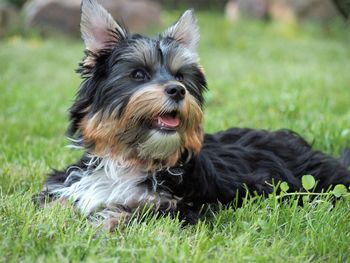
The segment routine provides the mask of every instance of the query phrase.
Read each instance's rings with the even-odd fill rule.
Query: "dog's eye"
[[[175,75],[175,79],[180,82],[183,81],[184,78],[183,74],[179,73],[178,73]]]
[[[131,76],[134,80],[139,81],[144,81],[148,79],[149,78],[147,74],[144,70],[140,69],[138,69],[134,70],[131,74]]]

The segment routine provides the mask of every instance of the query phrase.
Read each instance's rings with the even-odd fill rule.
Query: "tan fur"
[[[87,145],[93,145],[93,154],[103,157],[108,157],[128,161],[135,165],[139,164],[148,168],[154,169],[158,166],[171,166],[175,165],[182,151],[186,149],[192,153],[197,154],[201,149],[203,138],[203,133],[201,125],[203,112],[195,99],[188,91],[180,109],[178,108],[181,123],[177,130],[181,138],[181,147],[171,155],[162,160],[140,160],[135,149],[130,149],[119,140],[118,135],[128,131],[130,128],[137,127],[141,119],[151,120],[164,113],[168,112],[171,105],[164,91],[165,86],[155,85],[145,87],[134,94],[131,98],[121,118],[116,118],[116,113],[106,116],[99,112],[91,116],[87,115],[80,124],[80,129]]]

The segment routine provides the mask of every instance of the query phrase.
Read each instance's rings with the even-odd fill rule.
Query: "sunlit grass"
[[[151,218],[141,223],[135,222],[127,228],[122,228],[112,235],[97,230],[69,208],[55,206],[42,210],[35,209],[31,201],[31,196],[40,190],[46,173],[52,168],[62,168],[77,158],[80,153],[67,149],[64,134],[67,123],[67,110],[71,103],[80,81],[74,70],[83,54],[81,43],[71,40],[42,40],[36,37],[8,37],[0,42],[0,210],[0,261],[9,262],[26,261],[60,262],[85,260],[91,262],[131,261],[146,262],[244,262],[291,261],[295,262],[322,261],[342,262],[349,259],[350,223],[349,202],[343,201],[331,210],[330,202],[325,201],[316,206],[299,207],[293,199],[286,203],[277,201],[273,198],[249,202],[242,209],[225,208],[195,226],[182,228],[178,221],[167,218],[156,220]],[[335,155],[345,146],[350,146],[350,67],[349,30],[339,25],[324,27],[313,25],[304,26],[247,22],[231,24],[217,15],[202,13],[199,17],[202,38],[199,50],[201,61],[207,75],[210,91],[206,94],[205,127],[209,133],[233,126],[269,129],[290,128],[303,135],[319,149]],[[163,18],[169,22],[174,16],[168,15]]]

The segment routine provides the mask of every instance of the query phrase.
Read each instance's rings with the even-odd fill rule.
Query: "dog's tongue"
[[[180,119],[178,117],[166,116],[159,116],[158,119],[158,124],[160,124],[168,128],[176,128],[180,123]]]

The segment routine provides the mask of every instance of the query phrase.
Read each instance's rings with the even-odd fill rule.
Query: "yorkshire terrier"
[[[55,200],[59,202],[70,200],[79,212],[111,229],[122,221],[127,221],[134,214],[146,207],[159,214],[175,214],[187,223],[196,223],[200,206],[206,204],[240,202],[247,193],[267,194],[273,191],[272,184],[283,181],[288,183],[290,192],[302,189],[301,176],[311,173],[318,182],[315,191],[321,191],[337,184],[350,185],[350,172],[346,169],[350,162],[350,150],[345,151],[342,158],[337,159],[313,150],[307,142],[295,133],[287,130],[269,131],[244,128],[234,128],[214,134],[204,134],[202,124],[204,99],[203,94],[207,89],[206,80],[196,50],[199,39],[199,29],[192,10],[185,11],[177,22],[155,38],[129,33],[125,27],[115,21],[107,11],[94,0],[83,0],[81,10],[81,33],[86,47],[85,56],[78,69],[83,79],[75,100],[70,109],[70,123],[68,134],[74,141],[76,145],[85,149],[85,153],[80,160],[61,171],[54,171],[49,176],[39,198],[46,202]]]

